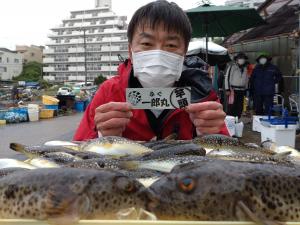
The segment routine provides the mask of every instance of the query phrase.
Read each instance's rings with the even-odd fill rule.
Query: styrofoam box
[[[261,132],[261,123],[260,119],[262,118],[264,119],[268,119],[268,116],[254,115],[252,118],[252,131]]]
[[[261,141],[271,140],[271,141],[275,142],[277,146],[289,146],[294,148],[295,146],[296,131],[297,125],[290,125],[286,128],[285,129],[285,125],[272,125],[269,123],[265,122],[261,123]]]

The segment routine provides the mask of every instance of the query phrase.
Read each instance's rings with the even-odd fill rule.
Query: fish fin
[[[53,186],[49,189],[45,199],[45,211],[49,219],[50,218],[57,218],[64,217],[70,215],[72,215],[74,210],[75,204],[73,203],[77,201],[78,195],[71,190],[67,186],[57,185]]]
[[[171,134],[164,138],[164,140],[176,140],[178,137],[179,136],[175,133],[171,133]]]
[[[255,143],[244,143],[244,146],[255,149],[257,149],[261,147]]]
[[[286,224],[281,222],[275,221],[269,221],[261,218],[256,215],[245,205],[243,201],[238,201],[237,204],[237,209],[241,210],[249,219],[259,225],[283,225]]]
[[[138,161],[123,161],[119,162],[119,164],[120,168],[128,170],[136,170],[138,169],[140,164],[139,163]]]
[[[16,143],[10,143],[10,149],[11,149],[18,152],[22,152],[23,154],[24,149],[25,151],[26,146],[22,144]]]
[[[79,145],[75,146],[70,146],[72,145],[68,146],[62,146],[68,149],[70,149],[76,151],[80,151],[80,146]]]
[[[284,151],[286,152],[277,153],[274,155],[273,156],[274,158],[279,159],[285,158],[291,154],[293,152],[289,151]]]
[[[151,138],[150,141],[156,141],[157,140],[157,136],[155,136]]]

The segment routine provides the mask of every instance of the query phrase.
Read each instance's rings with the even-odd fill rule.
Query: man
[[[254,97],[254,104],[256,115],[268,115],[270,110],[273,105],[273,100],[275,92],[275,84],[279,82],[282,78],[281,73],[277,67],[271,63],[272,58],[270,56],[267,52],[260,52],[256,60],[258,63],[254,69],[250,79],[251,85],[251,92]]]
[[[176,4],[162,0],[150,3],[138,9],[133,16],[129,25],[127,34],[129,43],[129,60],[119,66],[118,71],[119,75],[104,82],[100,87],[93,100],[88,107],[75,135],[73,140],[85,140],[95,138],[99,136],[122,136],[134,140],[141,140],[148,141],[154,137],[163,138],[173,133],[177,133],[178,139],[191,139],[198,133],[204,134],[217,133],[222,129],[221,133],[228,134],[224,121],[225,114],[220,103],[216,102],[217,98],[212,92],[202,100],[212,100],[207,102],[191,104],[184,109],[164,110],[134,110],[130,104],[126,103],[125,94],[126,88],[151,87],[158,87],[162,88],[175,86],[181,75],[184,57],[186,53],[191,36],[191,25],[185,13]]]
[[[246,90],[248,87],[247,61],[248,57],[242,52],[239,52],[234,58],[234,62],[230,65],[229,65],[225,74],[225,85],[226,95],[229,96],[232,94],[234,95],[234,99],[233,102],[228,105],[228,114],[232,116],[240,118],[242,113],[243,107],[243,103],[244,97],[246,93]]]

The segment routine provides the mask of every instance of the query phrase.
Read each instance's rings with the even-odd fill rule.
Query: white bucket
[[[243,122],[239,122],[241,123],[236,123],[235,126],[235,136],[238,137],[242,137],[244,125]]]
[[[226,116],[225,119],[225,123],[228,130],[230,136],[234,136],[235,134],[235,119],[236,121],[235,117],[231,116]]]
[[[28,106],[28,111],[30,109],[39,110],[39,105],[37,104],[28,104],[27,108]]]
[[[37,109],[32,108],[28,108],[28,114],[30,123],[31,122],[38,121],[39,119],[39,110]]]

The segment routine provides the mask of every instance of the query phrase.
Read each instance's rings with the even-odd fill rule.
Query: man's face
[[[132,60],[132,52],[138,52],[152,50],[161,50],[166,51],[177,54],[183,56],[185,55],[186,51],[185,43],[183,37],[179,34],[175,32],[165,30],[163,24],[159,24],[161,25],[156,26],[154,30],[148,26],[144,26],[144,29],[141,29],[141,26],[137,27],[133,35],[132,43],[129,44],[129,55]]]

